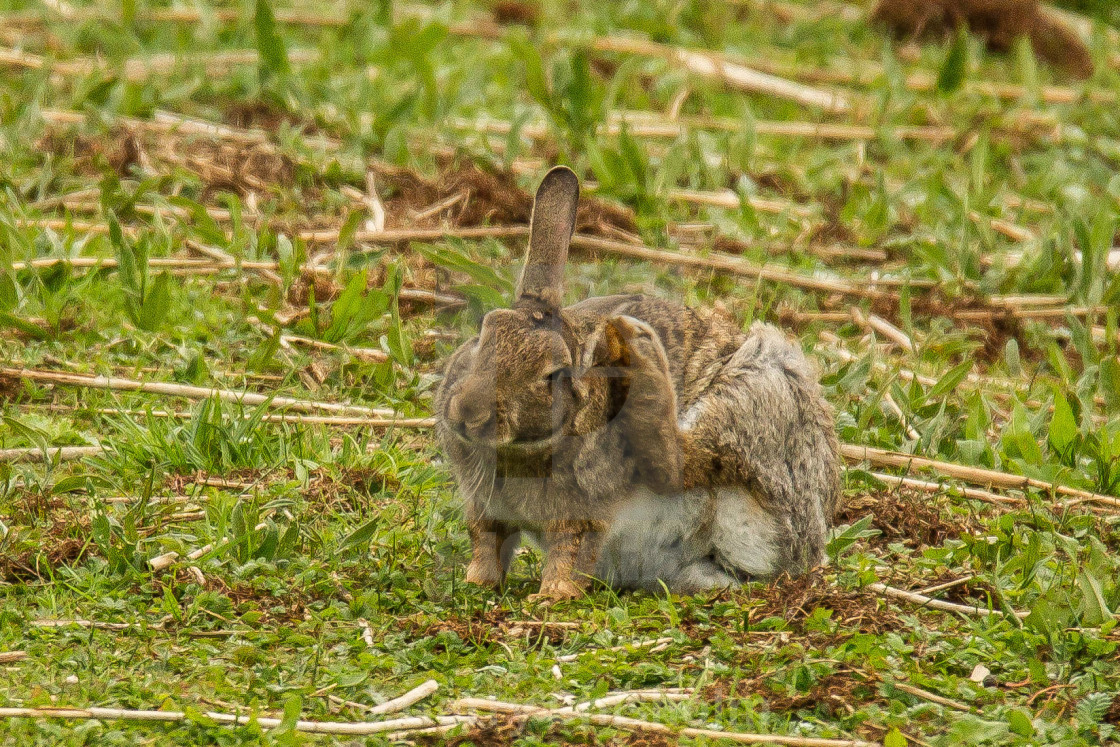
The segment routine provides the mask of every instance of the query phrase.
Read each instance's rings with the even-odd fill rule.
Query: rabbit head
[[[578,178],[570,169],[561,166],[548,171],[536,193],[531,220],[529,247],[512,308],[494,310],[484,317],[479,335],[462,346],[450,360],[440,415],[450,436],[479,447],[532,449],[547,446],[569,428],[587,393],[586,384],[578,378],[579,346],[576,333],[562,311],[565,263],[575,223],[579,192]]]

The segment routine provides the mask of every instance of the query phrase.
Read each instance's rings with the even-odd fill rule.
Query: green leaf
[[[336,254],[344,254],[349,248],[354,235],[366,217],[364,212],[359,210],[354,210],[349,213],[340,230],[335,250]]]
[[[280,726],[281,729],[294,730],[297,722],[301,714],[302,706],[302,698],[297,694],[292,694],[285,699],[283,710],[282,722]]]
[[[391,324],[387,336],[387,346],[392,357],[403,366],[412,365],[414,354],[408,335],[404,331],[397,302],[395,298],[392,307],[392,315]]]
[[[554,108],[552,103],[550,89],[545,75],[543,62],[538,50],[521,31],[511,35],[509,41],[511,49],[525,75],[526,89],[531,97],[548,112],[553,112]]]
[[[1011,709],[1007,715],[1007,720],[1011,731],[1016,734],[1025,737],[1030,737],[1035,734],[1035,730],[1031,720],[1030,716],[1020,709]]]
[[[1113,617],[1103,593],[1100,581],[1094,576],[1086,571],[1081,571],[1078,576],[1078,582],[1083,594],[1081,609],[1082,616],[1081,621],[1083,625],[1090,627],[1098,626]]]
[[[171,277],[169,273],[163,271],[155,280],[142,302],[136,322],[141,329],[151,332],[157,331],[166,318],[171,306]]]
[[[9,272],[0,272],[0,311],[10,311],[16,308],[19,303],[20,297],[19,290],[14,279]]]
[[[135,294],[141,292],[142,285],[141,278],[141,270],[138,263],[136,253],[125,239],[123,232],[115,214],[111,212],[108,217],[110,242],[115,250],[118,264],[118,276],[122,285],[126,291]]]
[[[936,400],[947,395],[956,390],[957,386],[965,379],[971,370],[973,363],[969,360],[956,366],[946,373],[930,390],[927,395],[927,400]]]
[[[41,326],[25,320],[15,315],[5,311],[0,311],[0,328],[8,327],[19,331],[36,340],[43,340],[50,339],[51,336],[49,332]]]
[[[261,372],[269,370],[276,365],[276,355],[280,348],[280,337],[281,331],[277,328],[257,349],[250,357],[246,364],[247,369],[253,371]]]
[[[941,68],[936,83],[936,89],[939,93],[946,94],[955,92],[962,86],[967,76],[969,60],[969,32],[966,24],[962,24]]]
[[[883,743],[883,747],[907,747],[908,741],[897,728],[894,728],[884,736]]]
[[[255,5],[254,24],[256,35],[256,44],[260,59],[259,75],[262,83],[274,77],[280,79],[286,78],[290,70],[286,47],[282,38],[278,32],[274,16],[268,0],[256,0]]]
[[[1110,355],[1101,358],[1100,373],[1101,393],[1109,410],[1120,409],[1120,361]]]
[[[877,529],[870,528],[874,517],[869,514],[847,527],[836,533],[829,540],[827,546],[827,553],[834,562],[848,549],[861,539],[876,536],[881,532]]]
[[[50,445],[50,436],[42,430],[26,423],[12,416],[5,416],[0,419],[2,423],[14,433],[21,436],[36,448],[46,452]]]
[[[1048,437],[1051,447],[1059,454],[1065,454],[1078,436],[1078,425],[1070,404],[1064,395],[1060,392],[1055,392],[1054,409],[1050,424]]]
[[[339,552],[346,552],[369,544],[377,529],[381,520],[378,518],[374,518],[363,524],[348,534],[341,542],[339,546]]]
[[[1021,364],[1020,353],[1018,343],[1014,337],[1010,337],[1005,344],[1004,357],[1008,372],[1012,376],[1017,377],[1021,375]]]

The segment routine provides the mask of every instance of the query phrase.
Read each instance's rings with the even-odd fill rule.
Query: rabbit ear
[[[536,301],[552,309],[559,309],[563,302],[564,288],[564,272],[570,240],[575,227],[579,193],[579,182],[575,172],[564,166],[556,166],[545,175],[536,193],[531,220],[529,246],[524,267],[517,287],[516,302]]]

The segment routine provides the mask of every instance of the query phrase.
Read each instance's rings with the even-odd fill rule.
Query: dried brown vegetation
[[[461,745],[474,745],[478,747],[508,747],[518,743],[529,731],[528,718],[509,715],[500,715],[481,720],[457,736],[449,737],[422,736],[417,739],[418,744],[457,747]],[[557,722],[549,725],[543,737],[534,730],[532,735],[546,744],[583,745],[590,747],[670,747],[677,744],[677,740],[662,734],[636,732],[620,734],[606,740],[593,729],[582,728],[578,725]]]
[[[389,196],[384,201],[387,228],[416,228],[446,226],[465,227],[496,225],[528,224],[532,208],[532,197],[517,182],[512,172],[485,168],[471,161],[442,159],[437,177],[426,177],[411,169],[375,164],[373,168],[379,188],[387,192]],[[638,231],[633,216],[628,210],[593,198],[585,198],[580,201],[576,230],[581,233],[614,236],[620,231],[631,233]]]
[[[136,170],[153,173],[168,173],[178,168],[194,174],[202,184],[204,202],[216,193],[224,191],[245,195],[251,192],[266,194],[280,187],[295,186],[297,172],[296,163],[267,144],[224,140],[195,135],[186,136],[135,130],[123,125],[97,136],[50,130],[40,139],[38,146],[41,151],[74,159],[74,172],[89,176],[99,176],[107,167],[122,178],[136,175]]]
[[[747,622],[756,623],[769,617],[781,617],[798,630],[803,630],[803,622],[818,609],[830,609],[833,613],[831,619],[843,629],[857,629],[861,632],[877,634],[897,629],[900,622],[898,616],[875,597],[861,592],[837,588],[825,580],[822,570],[818,569],[796,578],[779,577],[761,590],[747,588],[746,595],[748,601],[762,601],[750,609]]]
[[[477,646],[487,646],[499,641],[519,641],[521,645],[537,647],[545,643],[556,645],[562,644],[570,631],[568,627],[552,625],[538,621],[527,621],[520,619],[514,611],[507,609],[492,609],[484,611],[477,610],[467,615],[455,614],[434,620],[424,615],[415,615],[401,621],[412,638],[428,638],[447,632],[453,633],[461,640]]]
[[[61,498],[19,489],[9,501],[10,514],[0,517],[8,527],[4,551],[0,552],[0,580],[11,582],[23,582],[40,580],[51,575],[54,569],[79,562],[91,551],[88,543],[90,520],[88,514],[76,511]]]
[[[1114,698],[1110,708],[1104,717],[1104,721],[1115,726],[1120,726],[1120,694],[1117,694]]]
[[[831,717],[866,705],[870,702],[883,700],[876,693],[876,682],[869,679],[861,673],[848,669],[842,669],[826,675],[811,685],[807,691],[790,694],[771,691],[763,693],[769,709],[776,712],[791,712],[807,709],[815,709]]]
[[[835,520],[838,524],[852,524],[868,515],[872,516],[872,526],[880,532],[880,536],[870,539],[870,544],[874,547],[884,548],[888,544],[901,543],[912,549],[939,546],[947,539],[974,532],[975,528],[967,518],[955,513],[943,503],[936,502],[936,497],[928,493],[905,489],[891,491],[879,491],[847,496]]]
[[[495,0],[491,9],[494,20],[500,24],[518,24],[536,26],[540,20],[541,10],[538,2],[531,0]]]
[[[1087,78],[1093,73],[1093,62],[1088,50],[1077,34],[1060,21],[1042,9],[1038,0],[881,0],[872,15],[873,21],[884,24],[898,37],[914,37],[926,34],[943,35],[964,25],[973,33],[984,38],[989,48],[995,51],[1007,51],[1019,37],[1027,37],[1040,58],[1076,77]]]

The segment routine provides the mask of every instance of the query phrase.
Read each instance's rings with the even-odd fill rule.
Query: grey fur
[[[488,314],[479,337],[464,344],[451,358],[436,397],[437,431],[463,494],[475,544],[504,539],[500,569],[488,571],[476,552],[468,579],[499,584],[508,564],[512,533],[540,539],[546,550],[560,546],[556,527],[578,526],[582,539],[563,545],[578,573],[594,574],[616,588],[657,588],[663,582],[678,593],[731,585],[750,579],[800,573],[825,560],[824,545],[839,494],[838,447],[830,409],[821,396],[814,371],[798,347],[773,326],[757,323],[745,334],[719,317],[640,295],[594,298],[563,309],[552,308],[549,300],[562,298],[562,277],[555,277],[512,309]],[[573,193],[569,183],[550,191],[565,210],[561,220],[533,221],[547,226],[549,241],[532,241],[527,265],[565,252],[576,210],[562,198]],[[558,369],[570,377],[564,385],[540,378]]]

